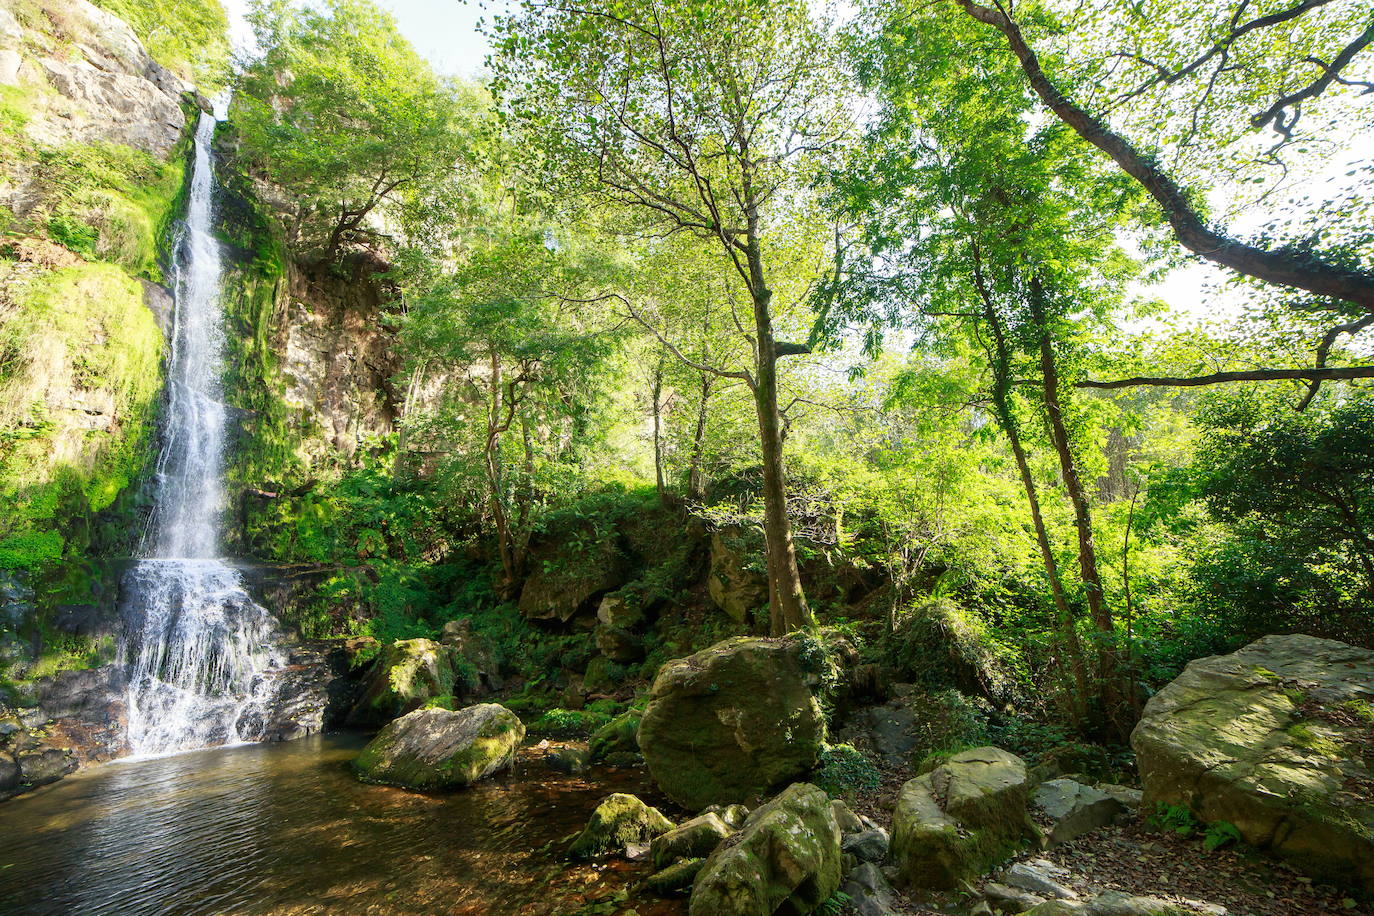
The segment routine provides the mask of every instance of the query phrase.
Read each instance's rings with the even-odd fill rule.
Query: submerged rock
[[[594,811],[587,826],[574,841],[570,850],[570,856],[576,859],[589,859],[610,852],[618,852],[630,846],[648,843],[673,828],[673,824],[662,813],[630,794],[616,793],[606,798]]]
[[[1008,857],[1022,844],[1032,829],[1027,816],[1028,786],[1026,767],[1021,759],[998,748],[984,747],[958,753],[930,773],[907,782],[901,790],[893,818],[891,853],[904,883],[916,887],[940,890],[955,888],[961,880],[976,876]]]
[[[435,708],[414,711],[390,723],[370,742],[353,762],[354,770],[365,780],[418,789],[436,789],[466,786],[511,766],[525,733],[523,725],[515,714],[496,704],[480,704],[456,712]]]
[[[638,734],[638,741],[653,779],[668,797],[689,810],[699,810],[709,804],[746,802],[812,770],[825,738],[825,721],[812,691],[804,659],[815,640],[807,637],[772,639],[742,637],[727,640],[686,658],[669,661],[658,671]]]
[[[841,881],[840,832],[826,793],[814,785],[796,783],[752,813],[741,831],[710,854],[696,880],[690,902],[690,916],[771,916],[775,913],[809,913],[833,896]]]
[[[1246,843],[1284,857],[1312,875],[1374,891],[1374,693],[1374,652],[1329,640],[1297,635],[1265,637],[1233,654],[1194,660],[1176,680],[1150,699],[1132,737],[1142,780],[1147,811],[1160,803],[1187,807],[1203,822],[1227,821],[1236,826]]]

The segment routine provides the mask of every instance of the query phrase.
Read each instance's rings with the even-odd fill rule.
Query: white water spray
[[[227,416],[221,382],[225,364],[221,298],[222,268],[219,244],[213,235],[213,137],[218,117],[203,112],[195,133],[194,160],[185,226],[176,249],[175,313],[168,370],[168,401],[163,444],[157,465],[155,507],[141,558],[125,576],[122,586],[127,635],[124,652],[129,663],[128,734],[132,752],[139,757],[252,740],[273,693],[265,672],[282,664],[272,616],[248,596],[239,573],[218,555],[224,503],[223,466]]]

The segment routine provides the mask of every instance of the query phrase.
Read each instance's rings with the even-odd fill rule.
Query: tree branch
[[[1075,387],[1091,389],[1116,389],[1147,386],[1168,387],[1196,387],[1242,381],[1302,380],[1311,381],[1374,378],[1374,366],[1302,369],[1266,369],[1218,372],[1203,376],[1187,377],[1134,377],[1109,381],[1091,380],[1082,380],[1075,383]]]

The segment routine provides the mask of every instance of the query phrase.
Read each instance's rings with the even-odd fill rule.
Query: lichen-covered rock
[[[737,622],[745,622],[752,611],[765,605],[768,600],[768,585],[766,576],[750,559],[750,545],[743,533],[718,531],[712,535],[709,572],[707,581],[709,594],[715,604]],[[756,559],[761,559],[761,545]]]
[[[960,880],[980,874],[1012,854],[1032,829],[1027,816],[1028,786],[1026,768],[1020,758],[998,748],[986,747],[957,753],[934,770],[903,785],[894,814],[891,854],[904,884],[931,889],[954,889]]]
[[[662,813],[630,794],[616,793],[606,798],[594,811],[587,826],[574,841],[570,850],[570,856],[575,859],[589,859],[610,852],[618,852],[632,845],[645,844],[673,828],[673,824]]]
[[[447,622],[442,629],[440,643],[451,651],[455,670],[455,689],[478,694],[500,689],[503,685],[497,655],[489,641],[472,630],[472,619],[467,617]]]
[[[706,857],[725,839],[735,831],[716,813],[706,813],[685,822],[681,825],[657,837],[652,841],[650,849],[655,868],[662,869],[679,860]]]
[[[841,876],[840,832],[826,793],[813,785],[798,782],[752,813],[741,831],[722,844],[708,857],[693,887],[689,910],[691,916],[771,916],[775,913],[809,913],[830,898],[839,887]]]
[[[1058,778],[1044,783],[1036,789],[1032,797],[1032,807],[1051,823],[1048,840],[1054,844],[1067,842],[1086,833],[1112,824],[1126,809],[1125,805],[1107,793],[1066,778]]]
[[[451,649],[428,639],[417,638],[394,642],[382,648],[366,673],[361,695],[349,716],[350,723],[362,725],[379,724],[416,709],[435,698],[452,694],[455,683],[455,671]]]
[[[609,595],[602,598],[597,611],[597,620],[602,625],[624,630],[631,630],[643,623],[645,615],[638,601],[629,601],[618,595]]]
[[[639,745],[655,782],[671,799],[689,810],[699,810],[709,804],[746,802],[812,770],[825,739],[825,721],[812,689],[812,673],[807,670],[816,641],[809,637],[770,639],[742,637],[724,641],[689,657],[668,662],[658,671],[638,734]]]
[[[512,764],[525,733],[524,726],[515,714],[497,704],[480,704],[455,712],[437,708],[417,710],[391,722],[367,745],[353,763],[354,770],[365,780],[424,790],[463,787],[507,768]]]
[[[1374,890],[1374,652],[1333,641],[1298,635],[1265,637],[1232,654],[1197,660],[1149,701],[1132,737],[1142,779],[1146,810],[1160,803],[1187,806],[1203,822],[1229,821],[1238,828],[1246,843],[1284,857],[1314,876]]]

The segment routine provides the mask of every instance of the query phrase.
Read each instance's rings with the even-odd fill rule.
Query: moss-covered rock
[[[383,647],[373,660],[365,676],[362,693],[350,716],[350,721],[356,724],[378,724],[416,709],[437,698],[453,695],[455,683],[455,669],[452,650],[429,639],[418,638],[398,641]]]
[[[590,859],[609,852],[619,852],[627,846],[645,844],[673,828],[673,824],[662,813],[630,794],[616,793],[606,798],[594,811],[587,826],[574,841],[570,849],[570,856],[575,859]]]
[[[734,832],[717,813],[706,813],[690,820],[654,839],[650,851],[655,868],[662,869],[681,859],[703,858],[709,855],[720,843]]]
[[[353,762],[354,769],[364,780],[424,790],[463,787],[507,768],[512,764],[525,733],[524,727],[514,713],[497,704],[479,704],[456,712],[435,708],[417,710],[391,722],[370,742]]]
[[[762,538],[745,531],[730,530],[713,533],[711,541],[710,568],[707,581],[709,594],[716,605],[738,623],[747,621],[751,612],[764,606],[768,600],[767,578],[762,569]]]
[[[757,809],[749,818],[742,830],[711,853],[697,876],[690,901],[690,916],[771,916],[775,913],[810,913],[835,894],[841,880],[840,832],[827,795],[815,786],[799,782]]]
[[[602,762],[615,755],[639,755],[637,734],[643,715],[641,710],[632,709],[623,713],[596,731],[590,738],[589,745],[592,762]]]
[[[825,739],[825,721],[812,689],[817,682],[807,667],[809,638],[768,639],[741,637],[725,641],[688,657],[668,662],[658,671],[637,737],[654,781],[669,797],[689,810],[700,810],[709,804],[747,802],[812,771]]]
[[[583,677],[583,690],[589,694],[608,694],[616,690],[626,679],[628,673],[626,667],[598,654],[588,664]]]
[[[705,859],[697,858],[677,862],[664,868],[650,876],[645,882],[645,888],[650,892],[664,897],[678,895],[689,891],[705,863]]]
[[[929,773],[907,782],[900,792],[893,818],[891,852],[903,883],[913,887],[940,890],[955,888],[961,880],[981,874],[1011,855],[1031,835],[1032,827],[1027,816],[1028,786],[1026,767],[1019,757],[997,748],[983,747],[953,755]]]
[[[1148,810],[1161,803],[1187,807],[1203,822],[1228,821],[1236,826],[1247,843],[1283,857],[1316,876],[1374,891],[1374,651],[1312,636],[1268,636],[1230,655],[1205,658],[1190,663],[1180,677],[1151,698],[1132,736]]]

